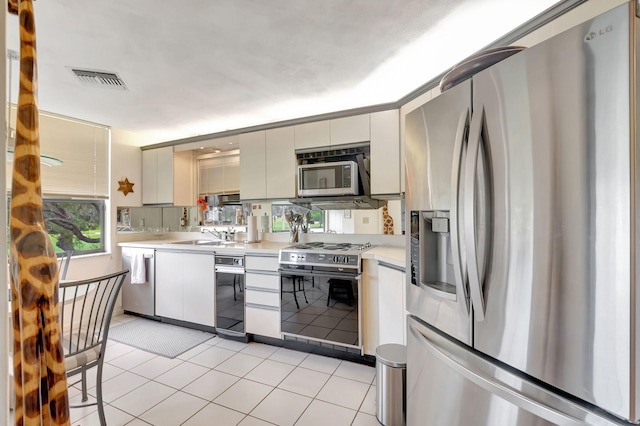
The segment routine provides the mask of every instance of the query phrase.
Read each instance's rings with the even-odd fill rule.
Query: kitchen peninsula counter
[[[266,254],[277,255],[280,249],[292,246],[288,242],[264,240],[262,242],[254,243],[233,242],[225,245],[199,245],[181,244],[179,243],[188,240],[184,238],[170,238],[165,239],[151,239],[136,241],[129,241],[116,243],[120,247],[139,247],[163,250],[178,250],[200,252],[260,254]],[[397,246],[377,245],[361,254],[364,260],[375,260],[385,262],[400,267],[404,268],[406,251],[404,247]],[[206,240],[206,238],[200,238],[199,241]]]
[[[404,247],[390,246],[377,246],[361,254],[364,260],[375,260],[381,262],[385,262],[401,268],[405,268],[406,249]]]
[[[264,241],[256,243],[251,243],[235,242],[219,246],[215,245],[201,245],[179,244],[185,239],[164,239],[160,240],[156,239],[154,240],[148,240],[121,242],[117,244],[120,247],[141,247],[162,250],[178,250],[199,252],[232,253],[237,253],[270,254],[277,255],[279,250],[291,244],[274,241]]]

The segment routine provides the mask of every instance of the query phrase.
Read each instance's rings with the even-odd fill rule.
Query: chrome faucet
[[[201,233],[208,232],[218,238],[223,239],[221,240],[226,240],[228,239],[228,235],[226,232],[222,232],[214,230],[207,229],[205,228],[201,228]]]

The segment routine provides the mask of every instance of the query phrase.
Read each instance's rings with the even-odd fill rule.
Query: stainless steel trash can
[[[406,414],[406,362],[407,358],[406,351],[406,346],[398,344],[385,344],[377,347],[376,352],[376,382],[377,386],[376,395],[376,416],[379,422],[386,426],[399,426],[405,424]]]

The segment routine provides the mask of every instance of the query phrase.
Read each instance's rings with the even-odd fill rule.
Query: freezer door
[[[471,81],[467,80],[407,115],[405,126],[406,195],[405,199],[406,223],[411,224],[412,230],[407,233],[407,270],[412,272],[407,275],[407,310],[466,344],[471,344],[471,319],[466,292],[466,272],[461,269],[464,255],[458,242],[459,218],[463,215],[460,207],[463,193],[458,191],[463,177],[462,167],[467,145],[467,133],[471,108]],[[434,217],[444,222],[448,232],[431,233],[432,221]],[[436,273],[435,268],[440,263],[442,273]]]
[[[599,414],[536,385],[523,376],[494,364],[475,354],[468,348],[438,334],[421,322],[410,316],[408,320],[407,347],[407,407],[406,418],[408,426],[469,426],[534,426],[557,425],[575,426],[584,425],[618,425],[623,423],[612,417]]]
[[[484,223],[479,219],[466,221],[467,236],[476,237],[482,226],[490,230],[490,249],[484,254],[474,254],[467,248],[468,262],[487,267],[476,286],[469,266],[469,284],[474,306],[474,348],[534,377],[623,418],[638,420],[631,401],[635,394],[631,381],[633,364],[631,342],[633,283],[631,276],[631,164],[629,28],[628,4],[513,56],[473,77],[473,111],[470,139],[474,138],[473,122],[480,122],[479,141],[484,148],[491,175],[491,217]]]
[[[452,169],[456,139],[457,127],[462,114],[470,115],[471,99],[471,80],[463,82],[408,114],[405,121],[405,146],[406,180],[405,201],[406,211],[415,210],[431,211],[435,210],[448,211],[451,207],[451,191]]]

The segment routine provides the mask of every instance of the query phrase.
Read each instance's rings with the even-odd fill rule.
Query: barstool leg
[[[299,290],[300,288],[302,289],[305,300],[305,301],[307,304],[309,303],[307,299],[306,294],[304,283],[304,278],[302,277],[298,277],[299,281]]]
[[[296,305],[298,309],[300,308],[299,305],[296,294],[296,286],[295,288],[296,282],[295,284],[296,277],[291,277],[292,283],[292,291]]]

